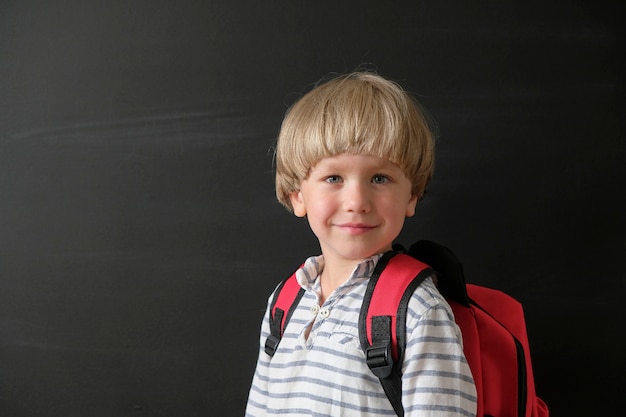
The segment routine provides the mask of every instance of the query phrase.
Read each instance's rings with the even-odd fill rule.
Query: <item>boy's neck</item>
[[[324,260],[324,267],[320,277],[321,294],[320,295],[320,305],[322,305],[331,294],[349,278],[355,269],[364,260],[344,260],[328,259],[325,255]]]

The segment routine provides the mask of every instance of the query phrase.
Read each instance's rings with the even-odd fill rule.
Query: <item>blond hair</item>
[[[434,137],[424,112],[415,99],[396,83],[370,72],[356,72],[334,78],[316,87],[297,101],[288,111],[281,126],[275,153],[276,171],[276,194],[279,201],[291,211],[290,193],[299,190],[301,181],[307,178],[310,171],[321,159],[345,153],[375,156],[385,158],[399,166],[412,184],[412,194],[421,198],[432,175],[434,164]]]

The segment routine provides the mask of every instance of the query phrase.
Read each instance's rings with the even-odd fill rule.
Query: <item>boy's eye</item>
[[[384,184],[388,182],[389,180],[390,179],[386,176],[381,174],[377,174],[372,178],[372,182],[375,184]]]
[[[341,182],[341,177],[337,175],[333,175],[326,177],[325,181],[329,183],[333,184]]]

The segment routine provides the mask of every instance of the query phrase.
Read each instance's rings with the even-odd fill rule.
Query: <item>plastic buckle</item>
[[[265,343],[265,351],[269,356],[273,356],[275,353],[280,342],[279,338],[273,335],[269,335]]]
[[[394,364],[394,362],[391,350],[391,343],[389,342],[382,344],[383,343],[372,345],[366,349],[366,361],[368,366],[378,378],[386,378],[391,375]]]

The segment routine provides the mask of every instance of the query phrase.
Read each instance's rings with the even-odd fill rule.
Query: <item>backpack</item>
[[[384,254],[378,262],[366,289],[359,317],[359,337],[369,367],[379,379],[385,392],[398,416],[404,415],[401,399],[401,366],[406,339],[406,313],[409,299],[423,280],[436,273],[438,289],[450,305],[462,334],[465,355],[474,378],[477,392],[477,417],[549,417],[547,405],[536,395],[524,315],[521,304],[513,298],[500,291],[476,285],[466,284],[461,263],[449,248],[430,241],[417,241],[406,251],[399,247]],[[284,329],[304,293],[294,274],[278,286],[270,305],[270,335],[266,341],[265,352],[272,357],[277,348]]]

